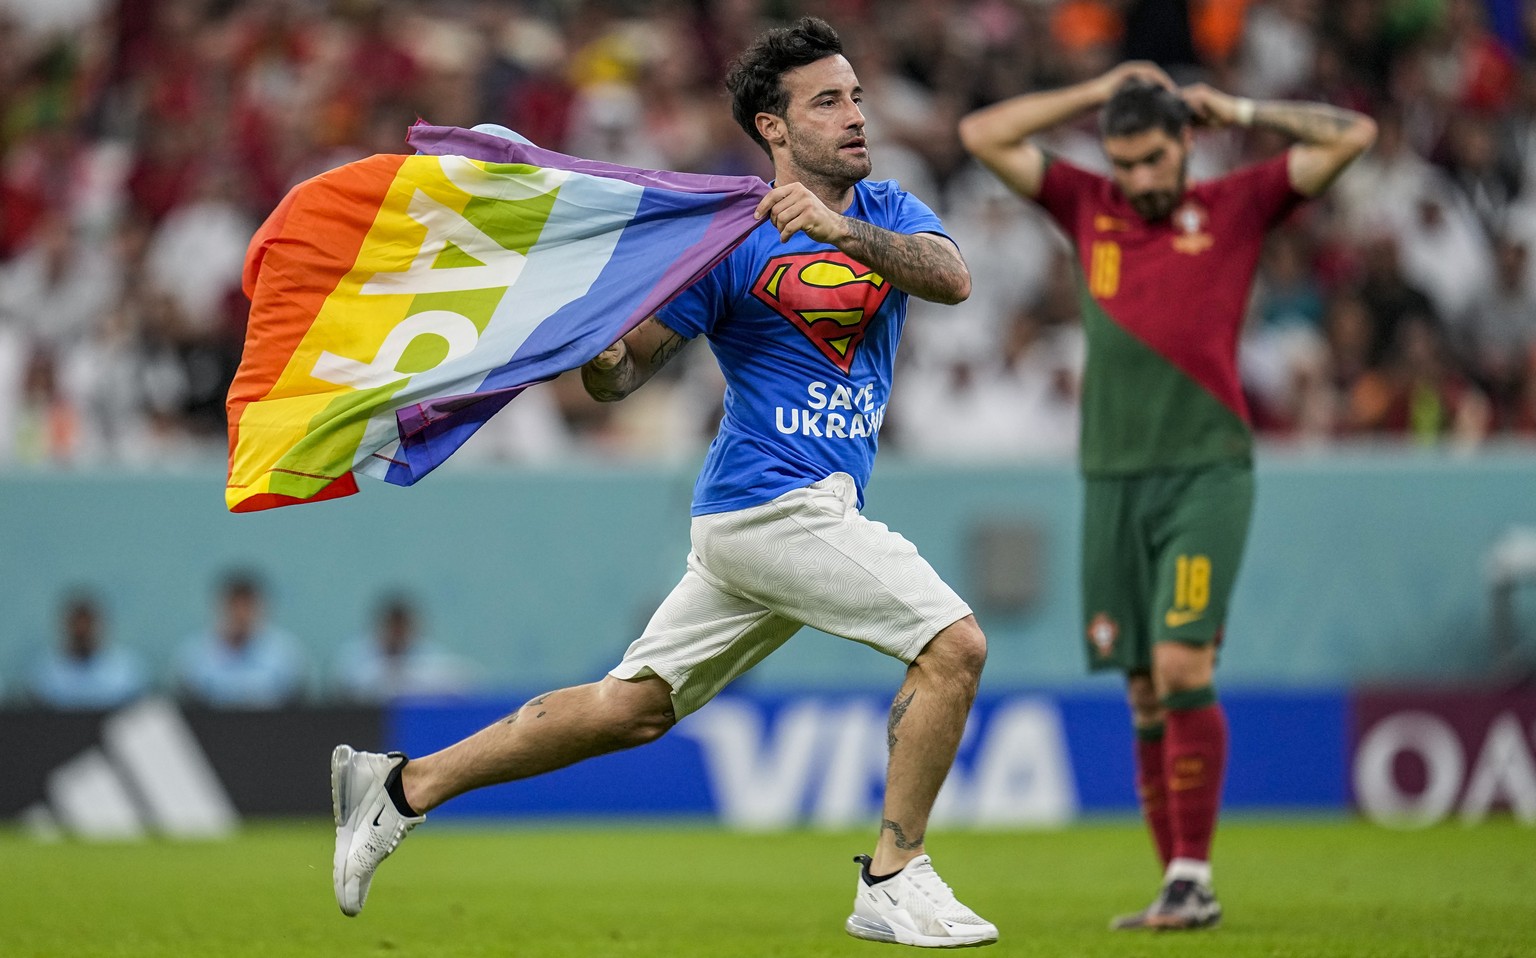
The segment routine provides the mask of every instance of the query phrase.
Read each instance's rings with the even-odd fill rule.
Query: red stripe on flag
[[[230,508],[231,512],[237,513],[254,512],[289,505],[322,501],[341,498],[354,494],[358,491],[355,476],[350,472],[331,482],[312,497],[302,498],[274,493],[262,493],[248,497]]]

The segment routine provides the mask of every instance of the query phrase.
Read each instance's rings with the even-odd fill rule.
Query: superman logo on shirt
[[[845,373],[849,373],[859,345],[864,340],[869,321],[875,316],[892,289],[890,282],[840,251],[831,250],[771,257],[751,289],[754,296],[788,320],[829,360]]]

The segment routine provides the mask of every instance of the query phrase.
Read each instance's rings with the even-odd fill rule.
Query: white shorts
[[[654,673],[670,685],[677,718],[697,710],[736,677],[748,671],[805,625],[863,643],[910,664],[937,633],[972,612],[904,537],[858,513],[853,478],[837,473],[759,506],[693,518],[688,570],[610,675],[623,680]]]

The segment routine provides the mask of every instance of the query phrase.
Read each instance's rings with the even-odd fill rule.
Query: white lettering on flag
[[[444,310],[431,310],[408,316],[390,330],[372,361],[365,363],[326,351],[317,359],[312,374],[317,379],[339,385],[348,385],[358,389],[374,388],[407,378],[412,374],[398,370],[397,365],[411,344],[421,335],[434,335],[442,338],[448,345],[447,353],[439,363],[461,358],[472,352],[478,342],[479,330],[472,321],[460,314]]]
[[[515,283],[526,262],[526,257],[517,251],[507,249],[459,213],[417,189],[408,205],[407,215],[427,230],[418,253],[405,271],[377,272],[361,285],[360,294],[367,295],[438,293],[506,287]],[[434,267],[449,244],[483,264],[476,266]]]

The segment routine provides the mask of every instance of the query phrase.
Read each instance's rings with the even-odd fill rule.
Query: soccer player
[[[855,903],[845,929],[854,937],[928,947],[988,944],[998,930],[957,900],[924,852],[930,809],[954,759],[985,660],[985,639],[969,609],[903,536],[861,516],[862,490],[871,470],[909,295],[952,305],[970,295],[969,269],[933,212],[893,182],[864,182],[871,171],[859,81],[831,27],[809,17],[760,36],[734,63],[727,79],[736,120],[772,159],[776,181],[757,209],[764,222],[709,274],[582,369],[587,391],[602,401],[619,400],[640,386],[692,337],[708,338],[726,379],[725,415],[696,484],[687,571],[617,666],[602,681],[540,695],[505,719],[439,752],[413,759],[336,748],[332,764],[336,838],[333,883],[343,913],[359,913],[376,868],[429,810],[468,790],[540,774],[596,755],[653,741],[807,625],[871,646],[909,665],[888,720],[889,759],[882,822],[873,855],[861,855]]]
[[[1088,342],[1080,454],[1085,483],[1082,572],[1086,649],[1091,670],[1123,670],[1136,737],[1136,781],[1140,802],[1164,870],[1162,890],[1148,909],[1114,920],[1112,928],[1192,929],[1216,925],[1222,912],[1212,890],[1210,852],[1224,774],[1228,729],[1213,683],[1216,654],[1250,519],[1253,491],[1251,430],[1235,361],[1247,297],[1266,232],[1308,197],[1315,196],[1374,141],[1375,124],[1366,116],[1320,104],[1244,100],[1200,84],[1179,90],[1157,66],[1133,61],[1076,86],[1020,96],[969,114],[959,128],[965,147],[1017,194],[1037,201],[1074,242],[1080,263],[1083,321]],[[1186,182],[1192,124],[1258,126],[1297,140],[1283,155],[1205,183]],[[1110,177],[1092,174],[1042,152],[1028,137],[1096,108]]]

